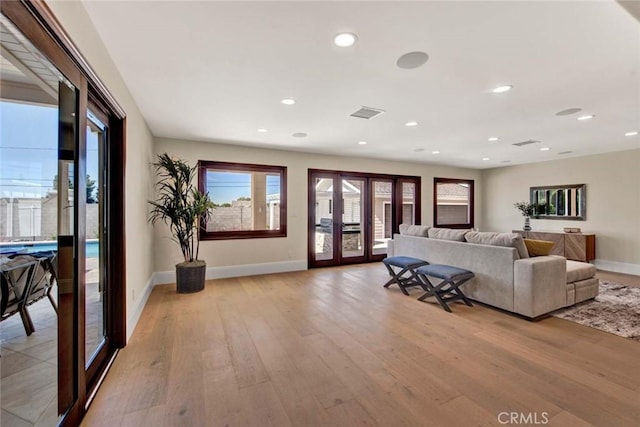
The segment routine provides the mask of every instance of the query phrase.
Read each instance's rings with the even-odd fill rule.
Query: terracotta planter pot
[[[192,262],[185,262],[177,264],[176,267],[177,293],[193,293],[201,291],[204,289],[206,270],[206,262],[204,261],[199,260]]]

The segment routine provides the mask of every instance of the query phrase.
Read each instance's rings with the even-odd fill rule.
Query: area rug
[[[599,286],[599,295],[593,300],[587,301],[568,308],[556,311],[551,315],[557,317],[617,335],[635,340],[640,341],[640,288],[632,287],[613,282],[601,280]]]

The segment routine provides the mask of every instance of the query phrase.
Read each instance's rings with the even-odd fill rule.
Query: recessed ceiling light
[[[577,120],[582,121],[591,119],[595,117],[594,115],[585,115],[577,118]]]
[[[264,133],[268,132],[268,130],[264,128],[260,128],[256,130],[258,131],[256,132]]]
[[[439,152],[441,151],[435,150],[431,152],[433,153],[432,154],[436,155],[441,153]]]
[[[417,51],[413,51],[405,54],[399,57],[396,64],[399,68],[406,69],[414,69],[419,67],[425,64],[428,60],[429,56],[425,52]]]
[[[562,155],[572,153],[572,151],[571,150],[567,150],[567,151],[558,152],[559,155]]]
[[[481,159],[484,161],[488,161],[491,159],[487,157],[485,157]]]
[[[285,98],[281,100],[281,103],[285,105],[294,105],[296,103],[295,99],[289,98]]]
[[[629,131],[631,132],[627,132],[626,131],[625,136],[635,136],[639,134],[639,132],[637,131]]]
[[[564,116],[574,114],[583,110],[580,108],[570,108],[558,112],[554,115],[559,116]]]
[[[492,142],[497,141],[500,139],[497,137],[490,137],[489,136],[488,141]]]
[[[503,85],[505,86],[500,86],[493,89],[492,92],[497,94],[498,93],[503,93],[511,90],[514,87],[511,85]]]
[[[410,127],[414,127],[418,125],[418,123],[414,121],[410,121],[406,123],[405,122],[405,126]]]
[[[366,145],[367,143],[367,141],[359,141],[358,144],[361,145]]]
[[[512,161],[510,160],[504,160],[499,163],[509,163]]]
[[[551,149],[548,147],[544,147],[540,148],[540,151],[548,151]]]
[[[412,151],[416,152],[421,152],[425,151],[424,148],[417,148]]]
[[[301,132],[296,132],[298,133],[293,133],[292,136],[298,138],[303,138],[307,136],[307,133]]]
[[[339,47],[349,47],[353,45],[354,45],[357,40],[357,36],[355,34],[346,32],[344,33],[340,33],[334,36],[334,44]]]

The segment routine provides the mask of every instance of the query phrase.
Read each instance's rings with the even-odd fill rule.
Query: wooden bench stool
[[[420,266],[415,272],[416,276],[421,282],[422,286],[427,292],[417,299],[422,302],[427,298],[433,296],[447,312],[452,312],[447,303],[462,300],[467,306],[473,306],[469,299],[467,298],[459,287],[469,280],[474,277],[474,273],[468,270],[452,266],[436,264]],[[435,285],[430,281],[428,277],[443,279],[440,283]]]
[[[425,266],[429,262],[419,259],[406,256],[394,256],[383,259],[383,262],[392,277],[383,287],[387,288],[394,283],[398,285],[403,294],[409,295],[407,288],[415,286],[420,286],[426,290],[416,275],[415,269],[421,266]]]

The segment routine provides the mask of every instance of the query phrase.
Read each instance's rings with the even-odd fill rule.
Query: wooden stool
[[[456,267],[445,265],[434,264],[420,267],[414,272],[427,292],[417,299],[423,301],[430,296],[434,296],[440,304],[447,312],[452,312],[447,303],[450,302],[461,300],[468,306],[473,306],[470,301],[459,288],[463,284],[474,277],[474,273],[468,270]],[[433,285],[427,276],[438,278],[443,280],[439,284]]]
[[[407,288],[415,286],[421,286],[426,290],[416,275],[415,270],[417,268],[428,264],[428,262],[420,259],[406,256],[395,256],[383,259],[383,262],[392,277],[384,286],[386,288],[395,283],[405,295],[409,295]],[[394,270],[394,268],[401,269],[398,271]]]

